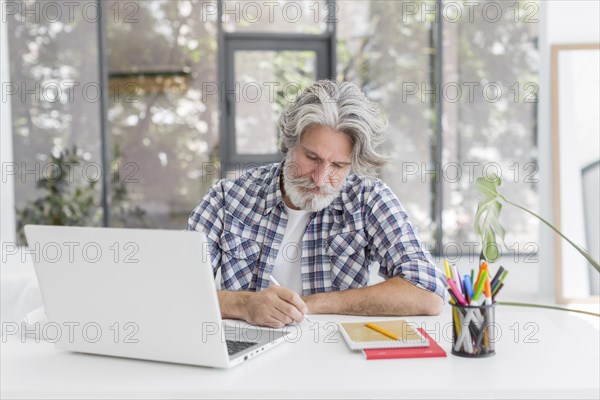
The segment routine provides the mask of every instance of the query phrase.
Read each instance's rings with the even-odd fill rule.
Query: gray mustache
[[[307,178],[293,178],[283,177],[288,183],[297,187],[300,187],[308,189],[314,189],[318,187],[314,182]],[[329,185],[325,185],[319,188],[323,195],[330,195],[335,193],[335,189]]]

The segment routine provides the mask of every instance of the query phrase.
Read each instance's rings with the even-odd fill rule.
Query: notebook
[[[385,330],[398,336],[400,340],[395,340],[383,334],[365,326],[366,322],[346,323],[339,323],[339,329],[349,347],[353,350],[391,348],[422,347],[429,347],[429,340],[404,320],[389,320],[385,321],[368,321]]]
[[[440,357],[446,357],[446,352],[428,335],[426,331],[419,327],[418,331],[429,340],[430,344],[428,347],[406,348],[367,349],[363,350],[363,354],[367,360],[387,359],[406,358],[417,358]]]

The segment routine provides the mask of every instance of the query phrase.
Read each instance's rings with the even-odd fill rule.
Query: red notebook
[[[403,358],[416,358],[439,357],[446,357],[446,352],[428,335],[426,331],[421,328],[417,329],[428,339],[430,344],[429,347],[394,348],[384,349],[366,349],[362,351],[367,360]]]

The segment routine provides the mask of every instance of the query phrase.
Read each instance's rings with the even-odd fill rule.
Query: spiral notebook
[[[368,321],[381,328],[398,336],[398,340],[393,339],[383,334],[365,326],[366,322],[346,323],[339,323],[339,329],[350,349],[355,350],[372,349],[391,348],[424,347],[429,346],[429,340],[404,320],[389,320],[385,321]]]

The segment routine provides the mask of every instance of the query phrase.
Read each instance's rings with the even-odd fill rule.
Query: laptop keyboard
[[[226,340],[228,354],[231,355],[235,354],[257,344],[257,342],[252,342],[234,341]]]

